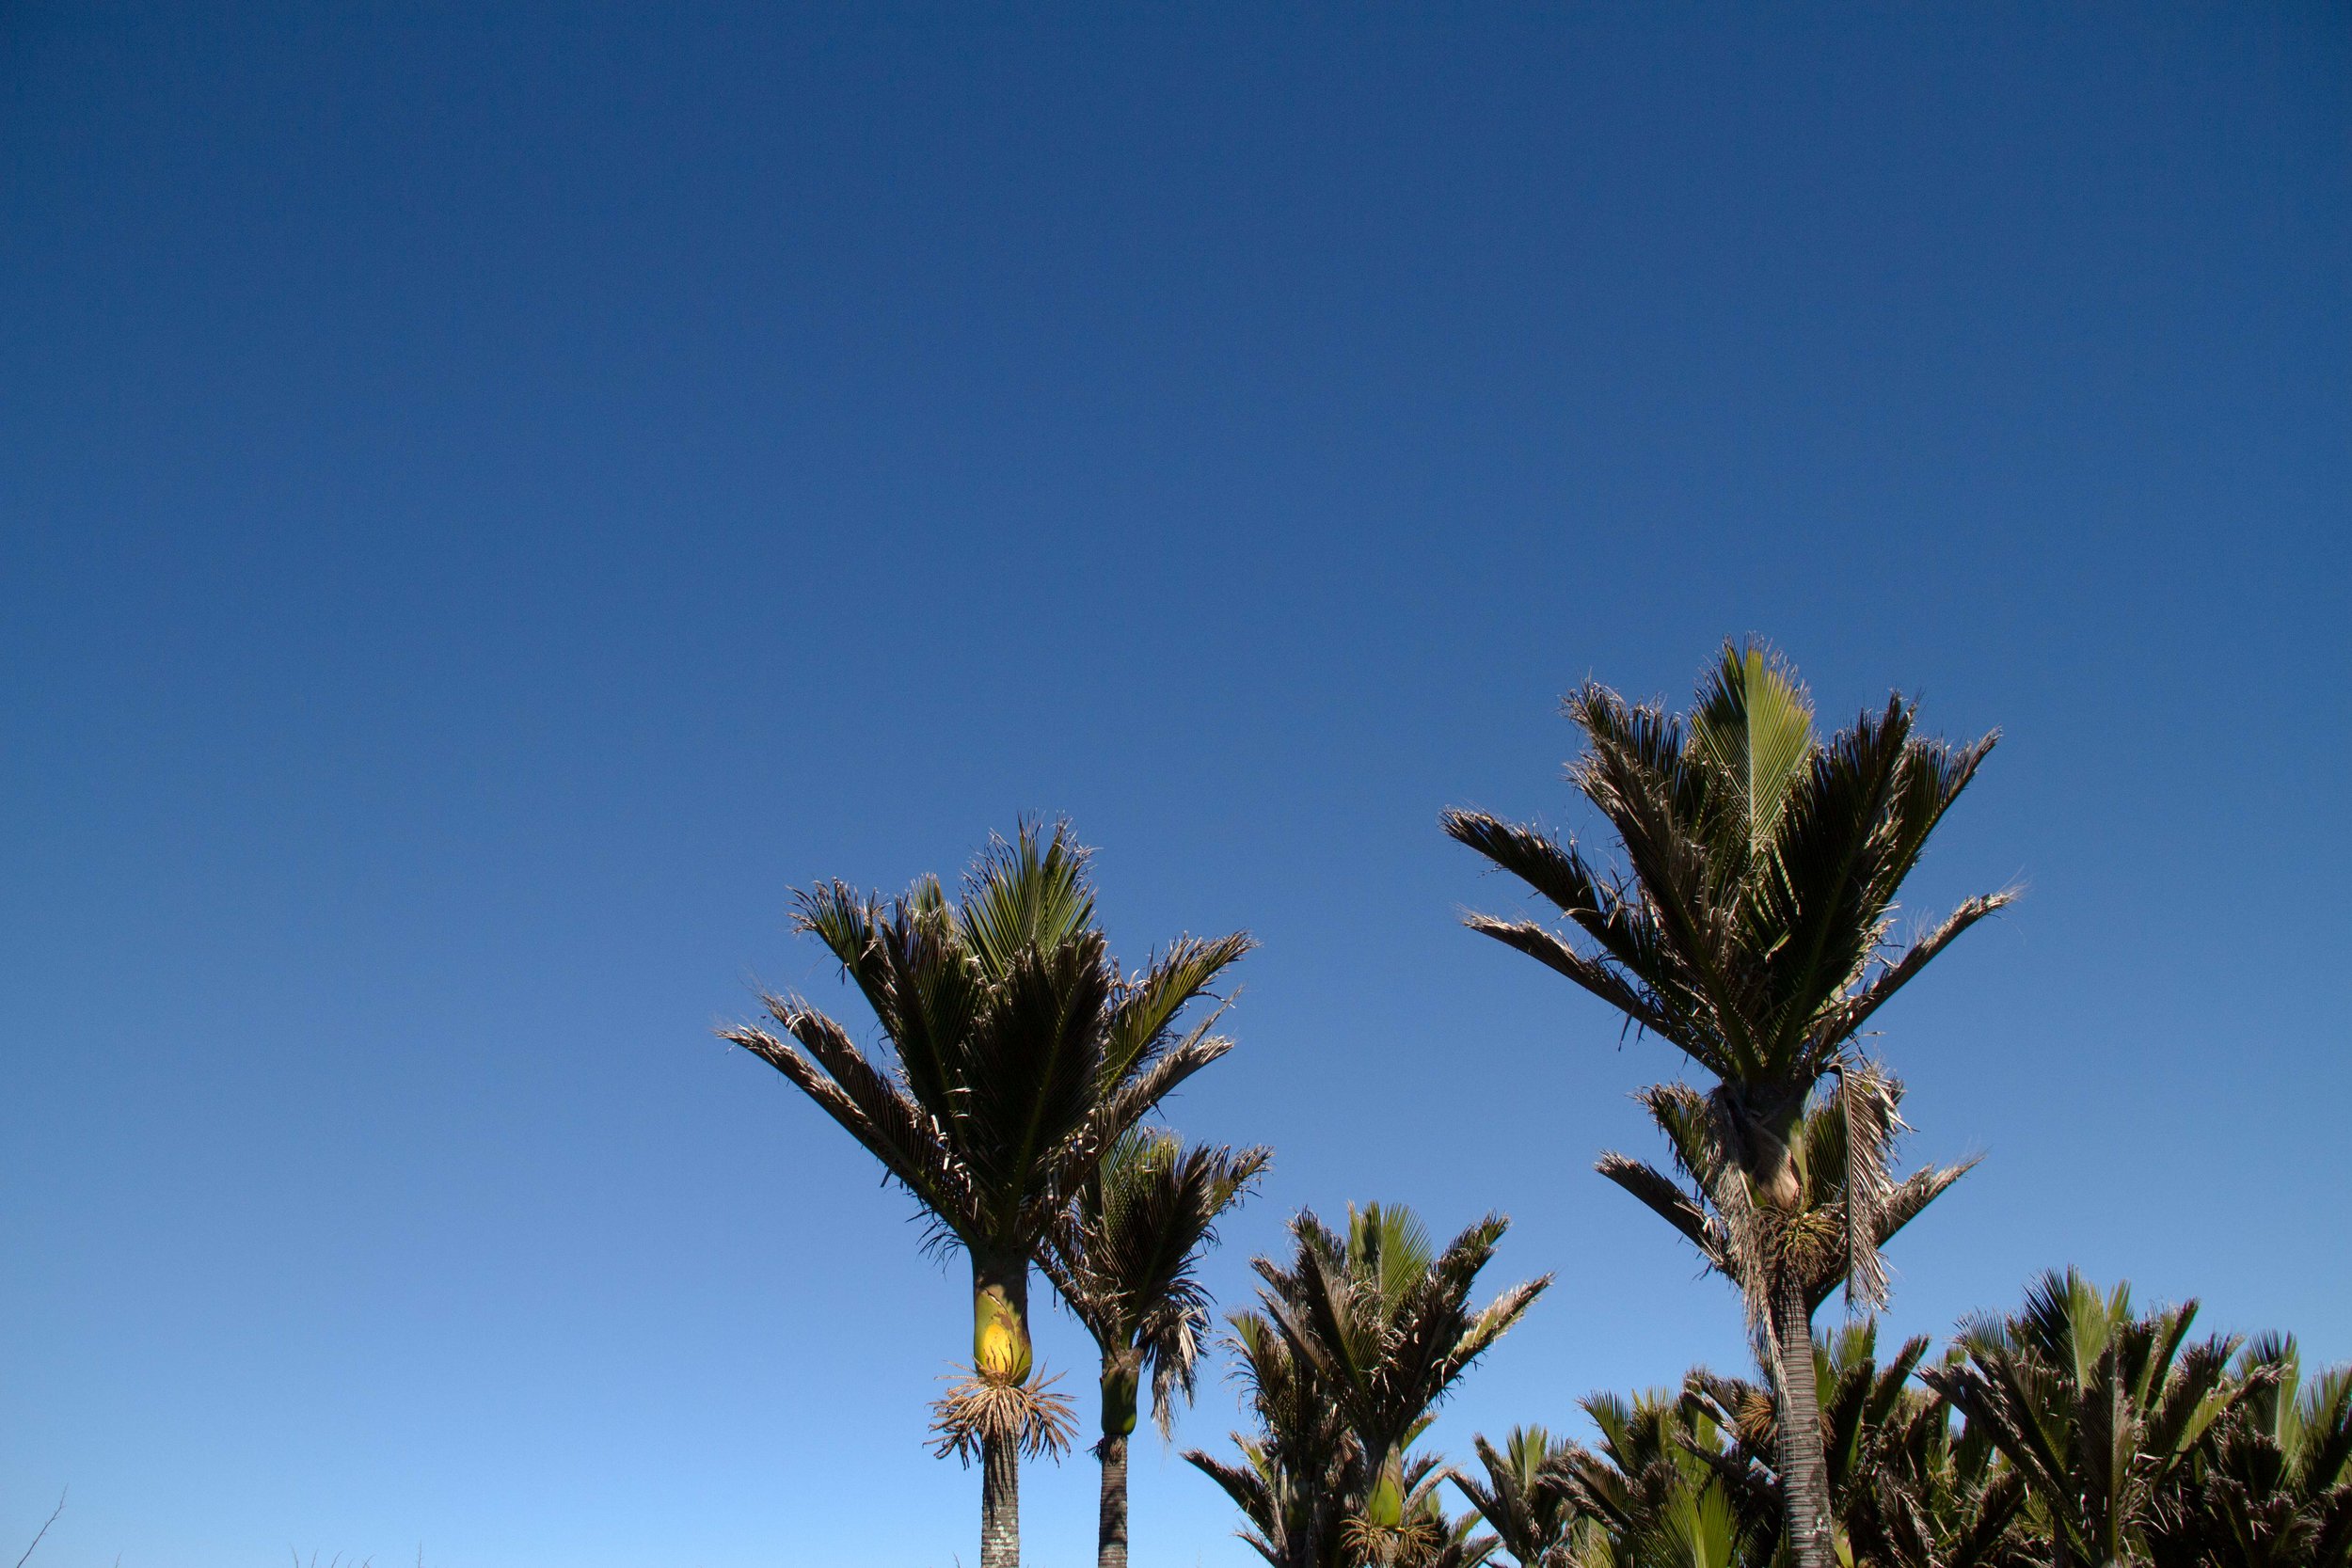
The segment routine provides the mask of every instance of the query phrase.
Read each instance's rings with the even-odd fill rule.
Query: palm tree
[[[2038,1525],[2048,1533],[2052,1568],[2143,1561],[2163,1497],[2190,1464],[2208,1430],[2249,1396],[2252,1385],[2229,1379],[2229,1362],[2238,1341],[2219,1337],[2189,1343],[2196,1302],[2135,1317],[2127,1284],[2105,1294],[2071,1270],[2042,1275],[2029,1289],[2023,1310],[2004,1321],[1978,1320],[1963,1334],[1963,1359],[1921,1372],[1922,1380],[1950,1402],[2020,1475]]]
[[[1599,1444],[1593,1450],[1575,1444],[1549,1463],[1547,1478],[1588,1523],[1577,1537],[1572,1563],[1578,1568],[1764,1568],[1773,1560],[1773,1519],[1769,1506],[1740,1481],[1723,1429],[1704,1404],[1661,1389],[1627,1398],[1608,1392],[1580,1402],[1598,1431]]]
[[[1172,1433],[1175,1400],[1193,1396],[1200,1344],[1208,1330],[1210,1299],[1194,1272],[1204,1251],[1216,1243],[1216,1223],[1239,1202],[1271,1159],[1267,1149],[1185,1148],[1172,1132],[1138,1130],[1124,1134],[1085,1183],[1039,1260],[1062,1299],[1095,1339],[1101,1356],[1101,1493],[1098,1537],[1099,1568],[1125,1568],[1127,1558],[1127,1449],[1136,1422],[1141,1381],[1149,1373],[1155,1417],[1165,1436]]]
[[[950,1445],[982,1459],[982,1568],[1018,1568],[1018,1452],[1049,1438],[1056,1409],[1034,1389],[1027,1304],[1028,1269],[1043,1237],[1113,1145],[1181,1083],[1231,1048],[1208,1033],[1215,1017],[1184,1030],[1180,1017],[1251,943],[1246,935],[1178,942],[1139,974],[1122,975],[1096,925],[1087,854],[1059,824],[1047,840],[1025,823],[1009,845],[998,839],[973,864],[955,901],[930,878],[887,902],[835,881],[794,895],[796,927],[821,940],[875,1014],[893,1059],[872,1061],[834,1020],[795,996],[762,998],[783,1037],[753,1025],[725,1029],[721,1036],[766,1059],[852,1135],[924,1209],[937,1243],[965,1251],[971,1264],[974,1308],[972,1383],[951,1399],[944,1423]]]
[[[1236,1533],[1273,1568],[1341,1568],[1336,1520],[1354,1473],[1355,1444],[1343,1417],[1320,1387],[1311,1368],[1296,1359],[1265,1315],[1242,1310],[1229,1317],[1248,1404],[1258,1424],[1255,1433],[1232,1433],[1243,1462],[1232,1465],[1194,1449],[1184,1457],[1218,1484],[1245,1515],[1245,1528]]]
[[[1892,1416],[1875,1449],[1875,1461],[1840,1510],[1857,1560],[1897,1568],[2029,1568],[2045,1560],[2042,1544],[2026,1529],[2022,1477],[2000,1458],[1980,1431],[1955,1424],[1953,1407],[1939,1395],[1913,1393]]]
[[[2201,1568],[2219,1562],[2252,1568],[2345,1568],[2352,1563],[2352,1366],[2329,1369],[2304,1385],[2297,1347],[2291,1337],[2265,1334],[2248,1343],[2234,1374],[2247,1393],[2227,1416],[2212,1424],[2191,1463],[2182,1467],[2149,1528],[2151,1555],[2158,1568]]]
[[[1352,1211],[1344,1238],[1304,1212],[1293,1223],[1294,1257],[1288,1268],[1261,1257],[1261,1312],[1234,1314],[1235,1339],[1260,1433],[1236,1438],[1245,1462],[1235,1466],[1196,1450],[1185,1457],[1221,1485],[1248,1519],[1245,1538],[1275,1568],[1347,1568],[1366,1562],[1406,1568],[1479,1560],[1490,1547],[1445,1518],[1436,1489],[1441,1473],[1434,1457],[1409,1451],[1443,1401],[1471,1367],[1524,1313],[1549,1282],[1550,1275],[1506,1289],[1482,1308],[1470,1307],[1470,1291],[1508,1225],[1497,1214],[1470,1226],[1439,1252],[1409,1208],[1375,1205]]]
[[[1854,1044],[1876,1012],[1962,932],[2007,901],[2007,894],[1971,898],[1907,946],[1890,943],[1895,897],[1937,824],[1979,769],[1995,737],[1957,748],[1915,735],[1915,708],[1898,695],[1823,744],[1814,737],[1812,705],[1788,665],[1757,647],[1726,645],[1687,721],[1588,682],[1565,703],[1588,747],[1568,776],[1620,839],[1626,867],[1613,873],[1542,831],[1464,810],[1444,814],[1444,830],[1551,902],[1574,929],[1566,937],[1534,921],[1471,916],[1470,926],[1546,963],[1620,1011],[1634,1028],[1661,1037],[1714,1079],[1706,1109],[1741,1180],[1721,1183],[1715,1196],[1753,1333],[1782,1403],[1788,1532],[1798,1568],[1831,1568],[1833,1546],[1811,1354],[1812,1271],[1788,1253],[1789,1225],[1820,1180],[1806,1168],[1801,1121],[1817,1086],[1834,1079],[1851,1132],[1841,1193],[1847,1293],[1859,1306],[1882,1305],[1887,1287],[1876,1243],[1891,1180],[1874,1158],[1895,1116],[1892,1086]]]
[[[1483,1481],[1456,1471],[1454,1481],[1520,1568],[1571,1568],[1581,1517],[1566,1488],[1554,1483],[1554,1473],[1574,1448],[1568,1441],[1553,1438],[1541,1425],[1512,1428],[1500,1451],[1482,1435],[1473,1438],[1474,1448],[1486,1475]]]

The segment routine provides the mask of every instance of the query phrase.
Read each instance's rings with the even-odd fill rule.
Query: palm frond
[[[1104,1071],[1111,1080],[1122,1079],[1169,1043],[1176,1020],[1194,1002],[1206,995],[1220,974],[1257,945],[1245,931],[1212,940],[1184,937],[1150,963],[1141,974],[1119,984],[1104,1032]]]
[[[1733,879],[1748,863],[1767,855],[1791,786],[1813,752],[1813,705],[1787,661],[1753,641],[1742,646],[1727,641],[1709,680],[1703,684],[1689,726],[1689,747],[1715,776],[1715,786],[1708,792],[1711,816],[1724,829],[1717,844]]]
[[[886,1171],[953,1233],[968,1237],[983,1223],[978,1196],[954,1149],[948,1130],[880,1071],[864,1055],[832,1019],[796,1000],[770,995],[766,1006],[792,1038],[789,1042],[751,1025],[719,1030],[719,1036],[769,1062],[880,1161]]]
[[[963,939],[993,980],[1005,977],[1023,955],[1058,949],[1091,930],[1095,899],[1086,870],[1092,852],[1075,843],[1067,822],[1055,823],[1050,838],[1042,838],[1038,823],[1024,821],[1011,843],[994,836],[966,876],[958,912]]]

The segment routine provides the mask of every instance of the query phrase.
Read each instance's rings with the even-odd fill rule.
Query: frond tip
[[[988,1377],[958,1364],[956,1370],[964,1373],[933,1406],[934,1458],[955,1453],[967,1467],[981,1455],[984,1445],[992,1441],[1013,1444],[1023,1455],[1057,1460],[1073,1447],[1077,1426],[1075,1411],[1071,1399],[1052,1389],[1059,1374],[1018,1384]]]

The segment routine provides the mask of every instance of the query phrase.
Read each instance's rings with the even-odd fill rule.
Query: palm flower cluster
[[[1444,812],[1442,829],[1549,907],[1543,918],[1470,915],[1469,927],[1569,979],[1630,1032],[1669,1045],[1687,1074],[1637,1090],[1665,1159],[1603,1152],[1597,1171],[1666,1222],[1740,1304],[1755,1375],[1691,1369],[1677,1386],[1579,1400],[1587,1440],[1524,1424],[1457,1468],[1426,1441],[1439,1408],[1552,1282],[1548,1274],[1475,1301],[1508,1222],[1489,1214],[1440,1247],[1404,1205],[1350,1206],[1343,1229],[1297,1212],[1283,1257],[1256,1259],[1259,1302],[1226,1321],[1247,1419],[1230,1455],[1184,1455],[1241,1512],[1241,1539],[1280,1568],[2352,1568],[2352,1369],[2305,1375],[2291,1338],[2193,1337],[2195,1302],[2147,1311],[2068,1271],[2034,1281],[2017,1313],[1970,1320],[1939,1356],[1919,1338],[1881,1357],[1874,1316],[1891,1291],[1883,1250],[1976,1163],[1899,1170],[1905,1086],[1870,1042],[1883,1008],[1958,938],[2012,898],[1981,894],[1899,938],[1898,894],[1996,740],[1951,744],[1919,733],[1915,705],[1897,695],[1825,738],[1795,671],[1759,643],[1726,643],[1683,714],[1587,683],[1565,705],[1583,742],[1567,780],[1607,832],[1608,852],[1472,810]],[[932,878],[888,900],[833,881],[795,895],[795,924],[823,943],[877,1022],[887,1050],[869,1056],[836,1022],[799,996],[764,997],[771,1022],[722,1031],[781,1073],[877,1159],[972,1275],[972,1354],[934,1410],[934,1450],[981,1466],[981,1568],[1018,1568],[1020,1460],[1060,1457],[1077,1442],[1078,1409],[1036,1365],[1028,1299],[1033,1270],[1092,1338],[1098,1355],[1099,1568],[1126,1568],[1128,1445],[1147,1398],[1166,1435],[1216,1337],[1200,1259],[1270,1164],[1266,1149],[1188,1144],[1156,1119],[1171,1092],[1229,1052],[1216,986],[1254,944],[1246,934],[1173,941],[1134,972],[1117,963],[1098,925],[1088,855],[1068,833],[1027,826],[980,855],[953,896]],[[1842,1293],[1848,1323],[1824,1331],[1814,1319]]]

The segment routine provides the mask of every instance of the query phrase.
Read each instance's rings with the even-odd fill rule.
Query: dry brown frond
[[[1015,1383],[993,1379],[959,1364],[957,1370],[963,1374],[933,1406],[934,1418],[930,1430],[938,1440],[932,1451],[937,1458],[954,1452],[968,1468],[990,1440],[1013,1443],[1024,1455],[1057,1459],[1071,1449],[1077,1426],[1073,1402],[1052,1389],[1059,1375]]]
[[[1777,1452],[1777,1409],[1771,1391],[1762,1386],[1751,1386],[1742,1391],[1734,1407],[1735,1433],[1741,1442],[1756,1453],[1772,1454]]]

